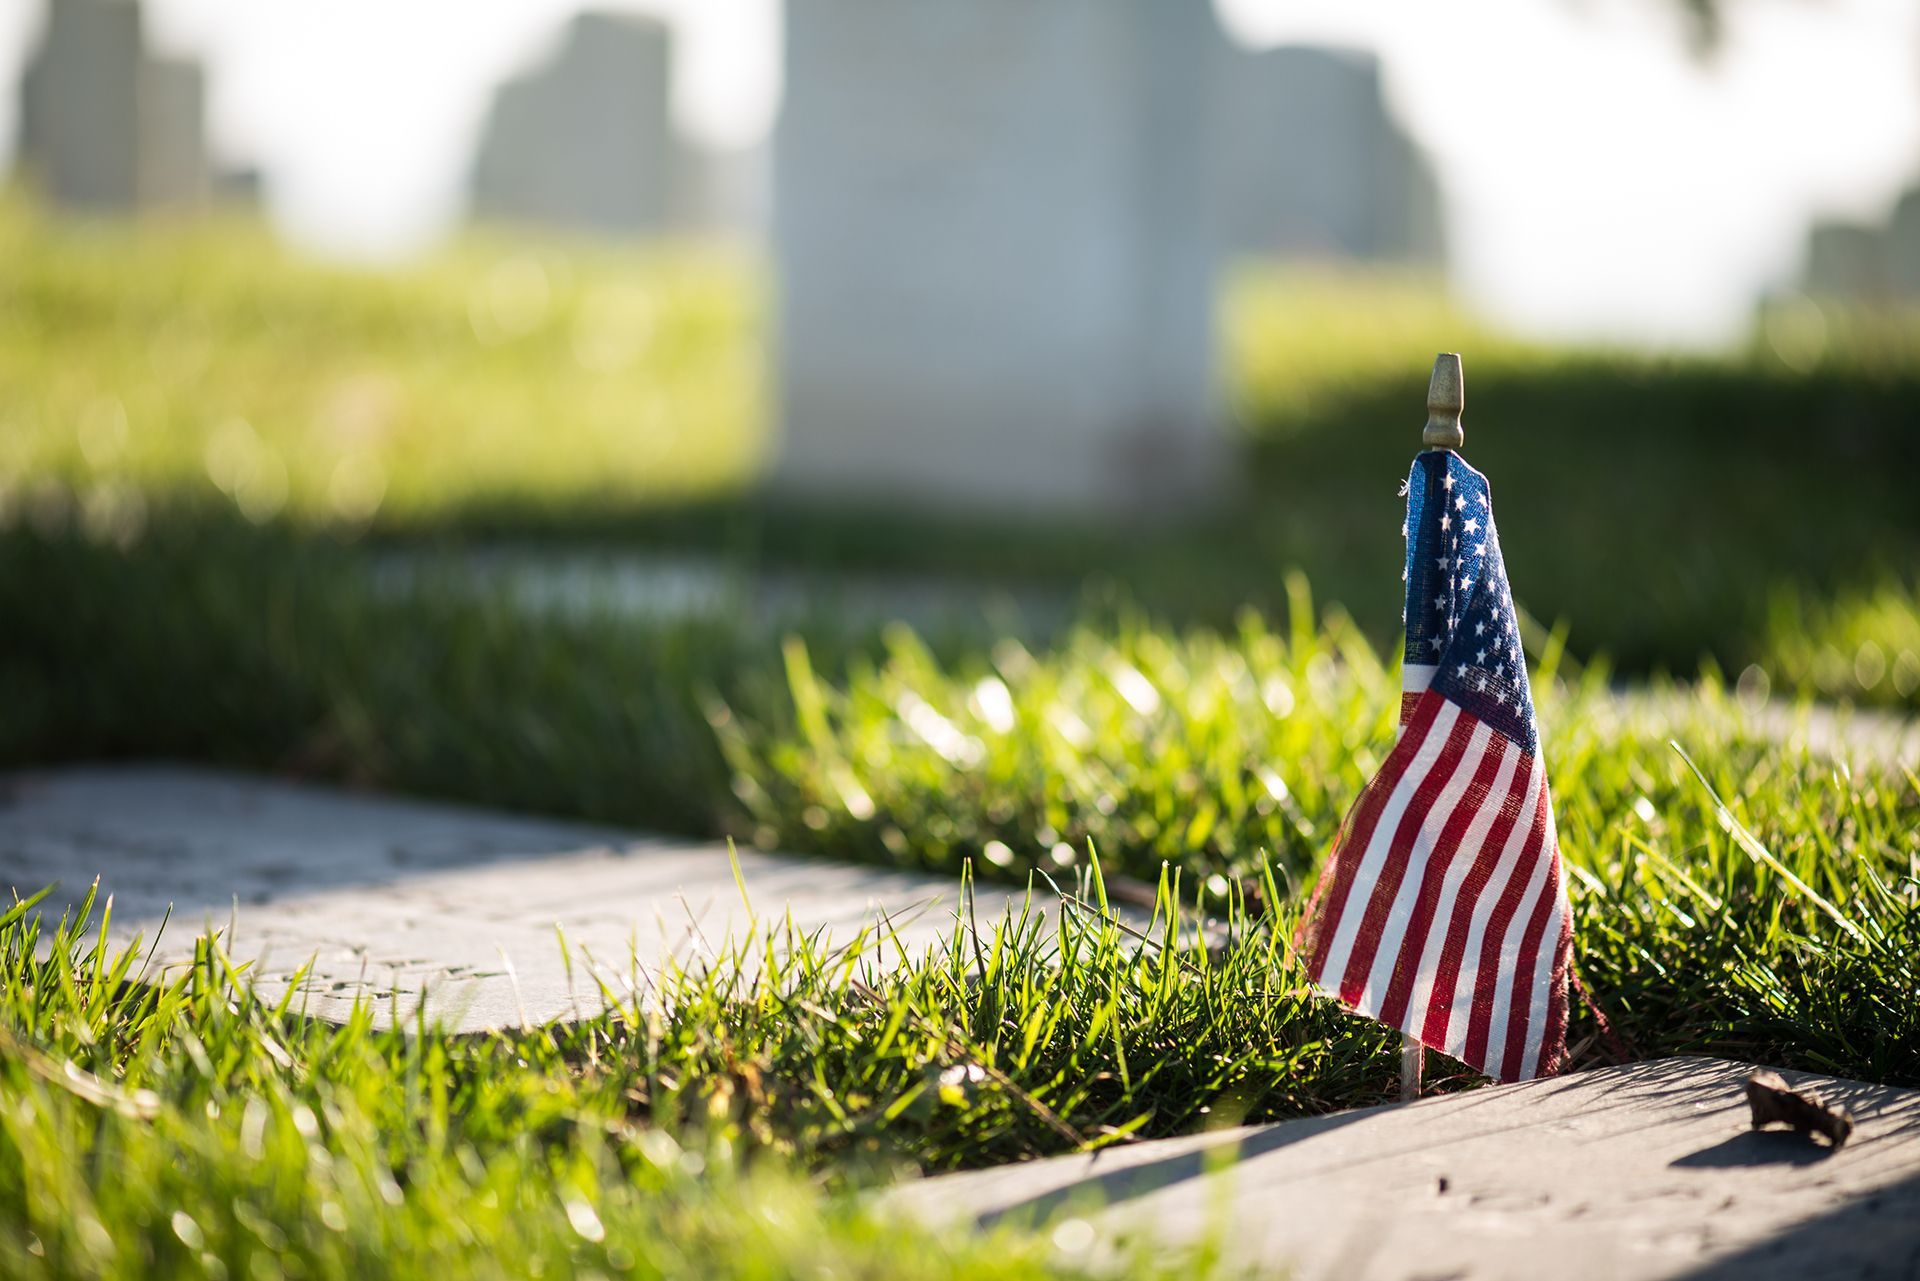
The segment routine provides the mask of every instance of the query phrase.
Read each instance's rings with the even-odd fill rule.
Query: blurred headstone
[[[472,212],[482,217],[618,233],[659,230],[667,222],[676,160],[669,95],[673,49],[672,33],[662,20],[642,15],[585,12],[573,19],[552,59],[505,84],[498,90],[484,131],[472,177]]]
[[[204,133],[204,76],[198,63],[169,58],[145,60],[141,70],[143,78],[140,124],[142,204],[154,207],[177,207],[205,203],[212,187]]]
[[[770,197],[770,152],[765,145],[725,148],[682,142],[676,147],[676,164],[671,187],[670,223],[676,228],[735,237],[759,238],[765,235]]]
[[[1894,209],[1885,238],[1884,253],[1889,286],[1896,295],[1909,300],[1920,299],[1920,187],[1909,187],[1901,196]]]
[[[1213,75],[1223,42],[1209,4],[1158,0],[791,0],[786,15],[786,98],[775,143],[775,236],[780,261],[779,376],[783,437],[774,483],[784,492],[865,502],[1129,515],[1190,504],[1218,490],[1229,445],[1216,420],[1208,156]]]
[[[47,197],[61,206],[98,211],[193,207],[205,201],[209,179],[204,133],[204,94],[201,68],[190,62],[149,57],[145,49],[141,10],[132,0],[51,0],[43,37],[22,80],[20,154]]]
[[[1825,220],[1814,225],[1808,236],[1803,286],[1809,295],[1853,299],[1878,299],[1887,293],[1886,234],[1878,227]]]
[[[257,166],[243,164],[215,168],[211,178],[212,197],[217,201],[232,206],[253,206],[261,203],[264,184],[262,172]]]
[[[1383,94],[1378,58],[1362,51],[1312,47],[1284,47],[1256,52],[1233,49],[1223,67],[1217,158],[1221,242],[1227,253],[1250,256],[1328,258],[1438,265],[1444,254],[1439,188],[1428,160],[1393,117]]]

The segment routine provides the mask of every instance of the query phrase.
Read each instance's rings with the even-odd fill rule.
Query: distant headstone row
[[[776,342],[782,443],[774,484],[804,496],[1120,517],[1192,507],[1222,494],[1233,463],[1215,399],[1214,280],[1224,257],[1252,255],[1439,263],[1442,241],[1437,187],[1428,165],[1385,108],[1378,65],[1369,56],[1304,48],[1251,53],[1231,43],[1201,0],[787,0],[786,101],[777,128],[772,207],[781,278]],[[553,54],[500,88],[484,128],[471,175],[473,212],[484,218],[622,234],[759,222],[761,158],[707,156],[682,141],[671,119],[672,31],[656,18],[583,12],[570,23]],[[199,70],[147,55],[133,0],[52,0],[47,34],[25,83],[26,157],[55,201],[94,209],[137,209],[202,200],[208,187]]]
[[[1244,255],[1395,261],[1436,267],[1443,257],[1438,188],[1429,166],[1386,109],[1377,61],[1364,54],[1306,48],[1250,53],[1225,39],[1208,4],[1167,0],[788,0],[786,94],[774,148],[774,236],[782,273],[777,351],[783,443],[773,483],[788,494],[882,504],[919,503],[1108,515],[1181,509],[1220,494],[1232,462],[1215,403],[1214,278],[1222,257]],[[676,140],[669,104],[673,35],[657,20],[589,14],[577,18],[555,54],[499,91],[474,170],[474,210],[481,216],[617,232],[756,221],[751,159],[737,162],[735,195],[698,214],[689,208],[720,170]]]
[[[787,11],[787,89],[776,142],[775,239],[782,271],[778,341],[782,444],[774,483],[786,491],[853,501],[952,505],[1113,518],[1194,506],[1222,494],[1232,461],[1215,403],[1214,280],[1223,251],[1433,262],[1440,257],[1439,201],[1431,172],[1383,107],[1377,66],[1367,58],[1308,49],[1253,55],[1230,44],[1207,4],[1173,0],[790,0]]]
[[[496,96],[472,172],[472,208],[481,217],[622,234],[655,232],[671,226],[746,230],[763,222],[765,157],[759,150],[716,152],[686,144],[673,133],[668,102],[673,44],[666,24],[645,17],[588,13],[575,18],[553,60],[506,83]],[[22,78],[20,160],[46,199],[57,206],[99,214],[202,207],[212,197],[250,200],[258,197],[257,171],[214,172],[207,156],[203,71],[192,61],[154,56],[147,48],[139,0],[50,0],[43,34]]]
[[[674,130],[670,101],[675,39],[667,23],[640,15],[586,12],[572,20],[552,56],[502,85],[491,106],[471,172],[471,208],[480,217],[619,233],[648,233],[671,227],[757,228],[765,219],[768,159],[760,148],[718,153],[695,145]],[[1210,189],[1213,242],[1228,254],[1437,262],[1442,254],[1437,188],[1427,163],[1385,110],[1376,59],[1357,52],[1302,48],[1249,52],[1215,36],[1206,58],[1217,62],[1202,79],[1210,175],[1194,180]],[[50,0],[45,34],[23,80],[21,156],[55,203],[104,211],[198,205],[212,189],[242,191],[254,177],[211,174],[205,142],[203,74],[196,64],[147,51],[138,0]],[[966,57],[940,48],[940,31],[929,27],[929,42],[891,51],[889,67],[832,60],[790,68],[800,96],[832,88],[808,81],[891,74],[904,91],[881,107],[887,113],[929,96],[914,84],[916,68]],[[1063,20],[1044,5],[975,20],[1036,31]],[[799,34],[817,20],[807,0],[793,0]],[[911,109],[895,134],[905,134],[920,115]],[[956,114],[948,134],[964,134],[968,123]],[[946,159],[964,177],[967,154]],[[910,10],[893,21],[926,25]]]

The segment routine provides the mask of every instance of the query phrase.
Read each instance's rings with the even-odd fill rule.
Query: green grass
[[[156,527],[130,555],[76,537],[0,539],[0,596],[8,620],[0,672],[0,759],[12,763],[140,755],[222,762],[478,800],[488,804],[612,819],[695,833],[713,830],[726,779],[701,709],[703,693],[733,692],[755,680],[755,646],[724,623],[647,627],[604,618],[534,620],[509,598],[480,598],[432,575],[410,587],[376,588],[362,558],[327,541],[229,529],[243,518],[229,512],[221,519]]]
[[[903,631],[890,636],[887,656],[834,684],[813,673],[798,642],[788,645],[791,718],[764,723],[733,716],[719,726],[752,833],[764,843],[949,870],[967,861],[1013,875],[1081,869],[1093,843],[1109,868],[1153,883],[1169,868],[1218,895],[1277,879],[1291,904],[1309,887],[1346,811],[1391,744],[1399,678],[1339,612],[1317,629],[1300,583],[1289,634],[1246,617],[1237,633],[1175,632],[1138,623],[1078,631],[1046,655],[1004,642],[990,657],[942,665]],[[1573,872],[1577,964],[1632,1055],[1709,1051],[1875,1079],[1920,1080],[1920,970],[1912,961],[1920,935],[1920,783],[1911,761],[1812,751],[1812,706],[1784,731],[1710,673],[1693,688],[1655,687],[1651,714],[1627,714],[1601,669],[1570,670],[1558,636],[1534,636],[1535,688],[1563,852]]]

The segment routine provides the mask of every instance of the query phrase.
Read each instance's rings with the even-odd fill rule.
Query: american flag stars
[[[1503,729],[1529,745],[1535,740],[1530,694],[1517,641],[1518,631],[1490,506],[1490,490],[1484,477],[1448,451],[1436,451],[1417,460],[1407,486],[1408,517],[1402,524],[1408,541],[1403,577],[1411,597],[1433,602],[1425,617],[1407,616],[1407,660],[1428,678],[1457,683],[1458,692],[1474,695],[1488,714],[1499,713]],[[1470,636],[1477,644],[1454,653],[1449,650],[1458,636]],[[1477,514],[1455,519],[1452,512],[1470,510]]]

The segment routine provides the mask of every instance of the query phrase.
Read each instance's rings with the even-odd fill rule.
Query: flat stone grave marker
[[[152,942],[172,907],[153,962],[156,968],[190,959],[196,936],[217,929],[235,962],[248,961],[258,990],[276,1000],[312,960],[292,1007],[321,1018],[342,1019],[362,992],[377,995],[377,1022],[409,1021],[426,992],[429,1015],[462,1032],[594,1014],[603,1007],[596,976],[623,1000],[645,993],[669,963],[694,967],[785,922],[844,947],[862,930],[880,925],[899,940],[867,951],[865,964],[882,968],[948,937],[962,907],[959,880],[740,849],[738,856],[751,914],[723,844],[682,840],[186,768],[136,766],[62,769],[0,775],[0,903],[9,887],[22,898],[59,881],[42,910],[51,916],[82,898],[96,875],[112,900],[111,938]],[[1021,891],[982,885],[971,914],[983,930],[1025,901]]]
[[[1214,1232],[1230,1258],[1302,1278],[1821,1278],[1920,1277],[1920,1092],[1785,1071],[1788,1082],[1850,1109],[1857,1125],[1844,1149],[1785,1130],[1751,1131],[1743,1087],[1751,1065],[1685,1056],[1260,1127],[1249,1127],[925,1180],[886,1194],[887,1205],[928,1219],[1055,1224],[1055,1239],[1114,1243],[1133,1233],[1164,1243],[1192,1242]]]

